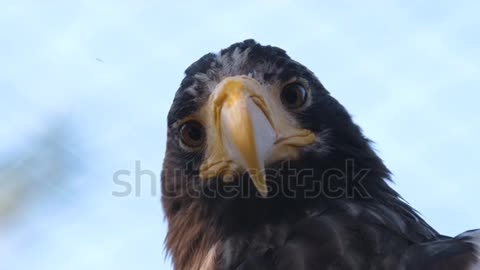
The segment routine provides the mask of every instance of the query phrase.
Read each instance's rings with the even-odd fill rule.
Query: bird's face
[[[315,142],[316,136],[312,131],[302,128],[291,112],[299,112],[308,107],[311,94],[309,89],[300,82],[297,78],[293,78],[286,82],[279,82],[273,85],[265,85],[248,75],[226,76],[212,89],[207,102],[194,114],[180,122],[180,138],[179,143],[184,151],[204,151],[204,157],[199,169],[199,175],[202,180],[207,181],[214,178],[224,181],[235,181],[235,175],[239,175],[243,172],[247,172],[261,196],[267,196],[265,165],[282,160],[288,160],[297,159],[302,148]]]
[[[265,47],[250,41],[232,45],[217,55],[208,54],[195,63],[186,71],[187,75],[178,91],[169,114],[169,132],[165,162],[165,167],[178,169],[187,164],[194,167],[189,172],[191,177],[181,180],[164,179],[164,181],[196,181],[221,181],[226,182],[237,181],[240,175],[247,173],[259,194],[266,197],[267,191],[265,168],[273,163],[299,159],[306,150],[325,147],[324,133],[328,128],[328,121],[322,121],[328,113],[322,113],[323,106],[317,106],[321,102],[331,101],[328,93],[310,71],[300,64],[290,59],[283,50],[269,46]]]

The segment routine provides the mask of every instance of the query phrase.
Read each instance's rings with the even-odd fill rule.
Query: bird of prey
[[[392,270],[467,270],[480,269],[480,230],[468,231],[455,237],[444,236],[427,224],[416,211],[389,186],[390,172],[344,107],[323,86],[311,70],[289,57],[282,48],[262,45],[253,40],[244,40],[216,53],[206,54],[187,68],[168,115],[167,145],[162,174],[162,201],[168,225],[166,248],[172,259],[175,270],[324,270],[355,270],[359,269]]]

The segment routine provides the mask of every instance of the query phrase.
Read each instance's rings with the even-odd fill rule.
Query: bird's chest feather
[[[396,269],[395,265],[401,257],[401,251],[406,249],[410,243],[405,237],[391,232],[402,228],[385,228],[379,220],[372,222],[364,220],[357,215],[346,212],[333,214],[314,212],[296,220],[259,225],[256,229],[229,235],[217,247],[216,270],[272,269],[279,270],[289,269],[304,270],[315,270],[326,269],[345,270],[368,269]]]

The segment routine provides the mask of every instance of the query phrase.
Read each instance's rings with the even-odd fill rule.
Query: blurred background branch
[[[4,221],[15,215],[15,213],[30,203],[36,203],[40,196],[51,196],[57,193],[64,193],[64,182],[69,180],[81,167],[80,150],[80,145],[75,141],[71,124],[65,120],[57,120],[46,128],[43,133],[27,142],[19,149],[11,149],[9,154],[3,154],[0,158],[0,221]]]

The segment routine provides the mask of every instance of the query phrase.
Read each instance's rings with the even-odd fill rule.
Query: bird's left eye
[[[301,84],[297,83],[292,83],[287,85],[282,89],[281,96],[281,100],[284,106],[288,108],[289,109],[298,109],[304,105],[306,103],[307,99],[307,90]]]
[[[186,146],[190,148],[197,148],[203,145],[205,138],[205,132],[203,127],[199,122],[195,121],[189,121],[185,123],[180,127],[180,138],[182,143]]]

